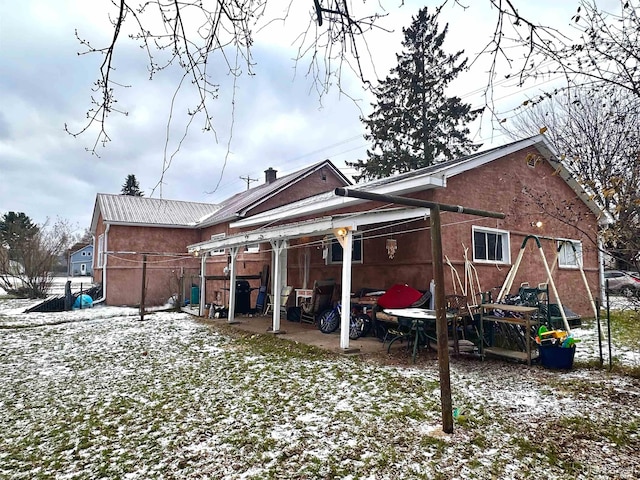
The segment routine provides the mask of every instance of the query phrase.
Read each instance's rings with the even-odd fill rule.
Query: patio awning
[[[360,226],[429,217],[430,210],[426,208],[389,208],[380,210],[342,214],[322,217],[315,219],[284,224],[272,227],[260,228],[224,237],[216,237],[209,240],[189,245],[187,248],[189,253],[201,253],[228,248],[238,247],[276,240],[287,240],[309,236],[322,236],[330,233],[340,228],[346,228],[356,231]]]

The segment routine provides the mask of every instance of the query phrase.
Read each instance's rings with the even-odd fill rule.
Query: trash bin
[[[576,349],[575,345],[567,348],[555,345],[546,346],[540,345],[539,347],[539,354],[541,363],[545,368],[552,369],[572,369]]]
[[[190,303],[191,305],[195,305],[199,304],[200,292],[200,290],[199,286],[193,285],[191,288],[191,292]]]
[[[247,280],[237,280],[236,283],[235,293],[236,295],[235,302],[235,306],[234,313],[242,313],[244,314],[251,313],[250,298],[251,300],[251,288]]]

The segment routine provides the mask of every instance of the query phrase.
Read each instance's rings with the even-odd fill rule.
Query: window
[[[343,263],[343,249],[339,242],[336,238],[332,238],[330,243],[327,261],[327,264]],[[353,233],[352,258],[352,263],[362,263],[363,254],[362,253],[362,233]]]
[[[503,263],[510,263],[509,233],[501,230],[477,227],[473,227],[473,251],[474,261],[480,262]]]
[[[559,267],[570,268],[577,268],[580,266],[579,262],[582,262],[582,246],[580,241],[562,239],[557,241],[558,251],[558,263]]]
[[[86,254],[86,251],[83,251],[82,254],[82,256],[86,256],[87,252]]]
[[[245,252],[250,254],[259,252],[259,244],[254,244],[252,245],[247,245],[245,248]]]
[[[212,250],[209,255],[215,256],[225,255],[226,249],[225,248],[220,248],[218,249]],[[217,234],[212,234],[211,236],[211,240],[217,240],[222,239],[226,237],[226,233],[221,233]]]
[[[92,252],[91,251],[87,251],[87,256],[91,256],[92,254]]]
[[[104,234],[101,234],[98,238],[98,252],[97,267],[100,268],[103,266],[104,258]]]

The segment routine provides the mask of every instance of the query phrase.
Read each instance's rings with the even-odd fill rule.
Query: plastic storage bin
[[[574,346],[568,348],[564,348],[556,345],[550,346],[541,346],[538,347],[541,364],[546,368],[551,369],[572,369],[576,347]]]

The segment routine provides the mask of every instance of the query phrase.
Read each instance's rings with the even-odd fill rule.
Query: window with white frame
[[[564,268],[578,268],[582,259],[582,244],[580,241],[565,239],[559,239],[557,243],[558,253],[558,266]]]
[[[245,248],[245,252],[248,253],[259,253],[259,244],[253,244],[251,245],[247,245]]]
[[[336,238],[332,238],[329,246],[327,260],[327,264],[343,263],[343,249],[339,242]],[[362,233],[353,233],[352,246],[352,263],[363,263],[363,254],[362,241],[363,237]]]
[[[475,226],[472,228],[473,236],[473,261],[478,262],[503,263],[510,263],[510,255],[509,232],[501,230]]]
[[[97,267],[100,268],[103,266],[104,258],[104,234],[101,234],[98,238],[98,252],[97,263]]]
[[[215,256],[225,255],[226,249],[225,248],[220,248],[218,249],[212,250],[209,255]],[[217,240],[222,239],[226,237],[226,233],[221,233],[217,234],[212,234],[211,236],[211,240]]]

